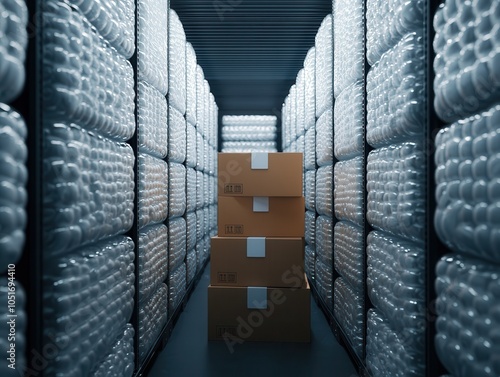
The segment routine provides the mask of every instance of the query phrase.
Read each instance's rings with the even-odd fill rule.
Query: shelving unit
[[[28,185],[28,222],[26,230],[27,237],[23,257],[19,264],[19,279],[26,288],[28,304],[26,308],[29,319],[27,333],[29,334],[27,348],[33,351],[27,353],[28,369],[43,374],[55,370],[54,357],[46,347],[56,345],[47,343],[44,339],[44,314],[48,304],[44,298],[48,293],[42,282],[50,266],[47,262],[46,224],[43,217],[47,215],[47,208],[44,203],[47,193],[43,187],[47,174],[45,159],[44,132],[47,116],[43,102],[43,71],[50,63],[42,62],[46,41],[48,22],[44,19],[47,9],[47,4],[51,4],[53,10],[61,6],[66,8],[65,2],[58,3],[47,0],[27,2],[29,13],[29,27],[30,35],[26,68],[27,76],[27,83],[23,92],[15,103],[19,105],[20,112],[25,116],[29,131],[27,145],[30,151],[27,166],[30,173]],[[206,232],[200,242],[200,249],[203,253],[197,267],[196,275],[186,286],[185,293],[178,299],[179,303],[174,310],[169,313],[169,318],[154,339],[151,347],[141,359],[139,358],[140,296],[139,284],[141,272],[139,266],[139,233],[142,228],[139,224],[140,197],[141,189],[139,156],[141,149],[138,96],[135,95],[133,116],[135,127],[133,134],[127,143],[133,152],[134,158],[133,171],[134,177],[133,222],[124,235],[133,241],[135,258],[134,269],[134,307],[130,322],[135,330],[133,345],[134,349],[133,370],[128,369],[127,373],[136,376],[144,375],[158,353],[166,343],[174,326],[208,262],[209,245],[206,241],[210,231],[214,230],[213,217],[208,217],[201,226],[206,226]],[[196,125],[207,154],[206,159],[214,158],[218,140],[209,141],[209,138],[217,137],[217,111],[215,101],[205,80],[206,91],[206,102],[211,104],[207,107],[205,123]],[[216,164],[204,162],[198,167],[205,181],[211,185],[200,195],[204,202],[201,210],[213,214],[214,208],[214,200],[203,196],[211,194],[214,198]],[[140,2],[145,0],[131,1],[134,8],[134,23],[133,38],[135,50],[129,60],[133,73],[133,92],[137,95],[139,88],[138,64],[139,32],[139,16]],[[165,0],[164,4],[167,11],[171,8],[169,1]],[[75,12],[80,12],[76,5],[72,5]],[[162,160],[167,164],[169,160],[166,155]],[[113,48],[118,44],[117,40],[113,40]],[[161,223],[168,224],[168,217]],[[166,118],[164,127],[168,127]],[[169,96],[164,96],[166,103]]]
[[[439,5],[433,2],[421,1],[419,5],[424,13],[423,23],[420,27],[423,31],[423,41],[424,49],[421,58],[425,63],[425,81],[418,84],[424,86],[425,108],[425,125],[422,140],[425,162],[421,172],[425,178],[425,191],[423,200],[425,201],[425,234],[424,238],[425,266],[425,345],[421,351],[426,354],[421,364],[425,366],[425,375],[429,377],[440,376],[446,372],[437,357],[434,345],[435,329],[435,318],[434,306],[436,295],[434,287],[435,275],[435,266],[440,257],[446,253],[446,249],[437,237],[433,225],[434,211],[436,207],[434,189],[435,185],[434,178],[435,166],[433,162],[434,138],[441,125],[434,111],[432,90],[434,77],[433,66],[434,56],[432,47],[434,36],[432,25],[434,15]],[[373,151],[377,151],[367,142],[368,106],[368,73],[371,67],[367,57],[367,35],[369,26],[366,15],[370,0],[362,1],[363,7],[364,36],[363,85],[364,98],[363,103],[363,170],[363,206],[364,220],[362,228],[363,236],[363,246],[361,252],[364,256],[363,279],[364,283],[363,304],[364,308],[363,339],[363,350],[361,354],[355,351],[355,346],[348,335],[343,329],[331,306],[326,302],[316,275],[312,280],[312,291],[317,303],[322,309],[335,335],[340,343],[344,345],[357,368],[361,376],[371,376],[366,359],[366,344],[368,336],[368,312],[375,307],[370,297],[370,289],[368,282],[370,261],[367,251],[369,234],[376,229],[368,219],[368,208],[369,194],[367,186],[369,179],[367,167],[369,155]],[[286,109],[290,105],[285,101],[284,119],[285,135],[293,120],[285,119]],[[333,266],[333,282],[341,276]],[[339,50],[334,47],[334,67],[337,62]],[[284,151],[293,151],[293,140],[291,146],[284,144]],[[335,8],[335,0],[332,4],[334,26],[336,21]],[[333,221],[333,227],[339,222],[334,216]],[[338,159],[334,156],[334,164],[339,163]],[[398,39],[393,39],[391,43],[395,44]],[[333,152],[335,148],[335,142],[331,147]],[[371,7],[377,2],[372,1]],[[334,110],[336,101],[332,104]],[[335,192],[335,182],[332,186]]]

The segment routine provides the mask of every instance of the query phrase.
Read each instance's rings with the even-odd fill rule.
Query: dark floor
[[[346,352],[337,342],[328,325],[324,315],[313,300],[311,304],[311,319],[312,339],[310,344],[246,342],[235,346],[233,352],[222,342],[207,342],[207,291],[210,269],[208,264],[185,309],[179,319],[165,348],[157,358],[148,376],[153,377],[248,377],[252,376],[267,377],[295,376],[306,377],[358,377]]]

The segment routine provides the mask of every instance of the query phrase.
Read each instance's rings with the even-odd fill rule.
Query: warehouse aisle
[[[233,353],[224,342],[207,342],[207,289],[209,282],[210,265],[208,265],[203,274],[185,309],[174,328],[170,339],[162,353],[159,355],[148,376],[153,377],[162,377],[171,376],[182,377],[257,376],[261,377],[292,376],[324,377],[334,372],[335,377],[358,377],[346,352],[336,341],[322,312],[313,301],[311,307],[311,320],[312,340],[310,344],[288,343],[266,343],[248,342],[234,346]]]

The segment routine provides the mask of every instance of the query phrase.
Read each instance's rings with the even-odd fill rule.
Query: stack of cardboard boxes
[[[304,273],[304,202],[302,184],[302,153],[221,153],[218,158],[219,173],[218,236],[212,238],[211,257],[211,283],[208,289],[208,340],[223,340],[235,344],[248,340],[257,341],[287,341],[306,342],[310,340],[310,289]]]

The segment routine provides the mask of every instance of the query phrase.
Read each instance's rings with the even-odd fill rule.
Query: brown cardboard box
[[[304,273],[304,238],[271,238],[257,237],[253,238],[231,237],[212,237],[211,242],[211,285],[286,287],[305,286]]]
[[[240,287],[208,286],[208,340],[223,340],[229,348],[233,349],[245,341],[271,341],[294,342],[310,342],[310,288],[308,284],[306,288],[263,288],[259,287],[256,293],[252,287]],[[252,301],[254,297],[258,298]]]
[[[218,158],[218,196],[264,196],[297,197],[302,196],[303,192],[303,157],[301,153],[219,153]]]
[[[305,206],[303,197],[232,197],[219,197],[218,202],[218,236],[228,237],[304,237],[304,216]],[[268,212],[255,212],[265,209],[267,203]]]

